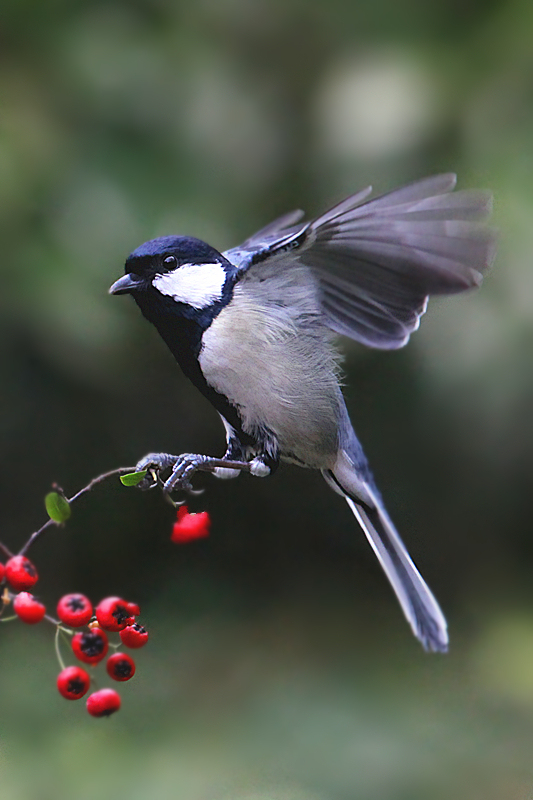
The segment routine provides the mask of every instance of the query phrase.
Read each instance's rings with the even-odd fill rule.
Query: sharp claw
[[[156,488],[160,482],[159,473],[159,469],[153,468],[149,470],[150,477],[146,476],[136,486],[143,491],[150,490]]]
[[[173,499],[170,495],[170,494],[163,492],[163,496],[167,502],[175,508],[185,505],[187,503],[187,499],[185,498],[178,500]]]

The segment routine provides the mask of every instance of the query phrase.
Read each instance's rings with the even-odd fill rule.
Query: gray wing
[[[417,328],[430,295],[456,293],[478,286],[484,272],[492,262],[495,250],[495,234],[484,223],[491,211],[491,194],[483,191],[469,190],[453,192],[457,177],[451,173],[424,179],[379,197],[365,201],[371,191],[370,187],[347,199],[313,221],[296,225],[299,211],[286,215],[252,237],[240,247],[226,252],[225,256],[243,271],[275,257],[280,269],[302,264],[310,268],[318,281],[321,304],[327,325],[335,331],[372,347],[390,349],[402,347]]]

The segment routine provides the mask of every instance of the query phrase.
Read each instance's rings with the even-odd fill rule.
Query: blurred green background
[[[53,609],[61,593],[120,594],[139,601],[153,640],[138,656],[138,675],[123,691],[123,710],[107,722],[88,719],[82,704],[64,702],[56,692],[52,628],[0,625],[0,791],[2,800],[142,799],[159,800],[525,800],[533,795],[533,370],[533,47],[533,6],[525,0],[260,0],[4,1],[0,13],[0,223],[2,239],[0,309],[0,538],[15,551],[44,520],[42,497],[55,480],[70,494],[103,470],[132,463],[149,451],[223,453],[223,432],[217,416],[182,376],[154,330],[145,323],[130,299],[108,297],[107,288],[122,272],[125,255],[147,238],[170,233],[194,234],[221,249],[232,246],[279,214],[300,205],[311,214],[372,182],[379,192],[438,171],[458,171],[460,187],[493,188],[501,244],[497,263],[479,293],[434,302],[408,349],[386,354],[344,342],[348,406],[394,520],[449,618],[452,644],[449,656],[427,656],[415,641],[370,550],[344,504],[314,474],[286,466],[268,480],[205,481],[207,493],[192,504],[213,514],[212,538],[179,549],[168,542],[174,513],[157,493],[142,494],[114,483],[81,500],[67,528],[51,532],[31,552],[41,574],[40,596]]]

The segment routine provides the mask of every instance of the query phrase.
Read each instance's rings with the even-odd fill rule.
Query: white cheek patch
[[[207,263],[203,264],[186,264],[171,271],[157,276],[153,279],[152,284],[160,293],[172,297],[177,301],[187,304],[199,310],[207,307],[221,298],[226,278],[226,273],[221,263]]]

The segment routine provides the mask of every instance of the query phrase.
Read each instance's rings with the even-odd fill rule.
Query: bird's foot
[[[148,474],[137,485],[142,491],[154,488],[162,483],[160,473],[174,466],[174,465],[180,457],[178,456],[166,453],[149,453],[137,462],[134,472],[141,472],[146,470]]]
[[[231,470],[235,472],[251,472],[251,465],[247,462],[236,461],[225,458],[221,459],[197,454],[182,454],[178,456],[164,453],[151,453],[140,460],[136,466],[136,471],[147,470],[149,474],[137,485],[143,490],[153,488],[158,485],[162,485],[163,491],[168,494],[173,491],[183,491],[193,495],[199,492],[192,487],[191,479],[197,471],[203,471],[215,473],[219,470]],[[164,481],[160,478],[160,473],[172,467],[171,475]]]
[[[164,484],[163,491],[169,493],[175,490],[181,490],[191,494],[195,492],[191,482],[193,475],[198,471],[215,472],[218,468],[250,472],[250,467],[249,463],[217,458],[196,454],[181,454],[174,464],[171,475]]]

